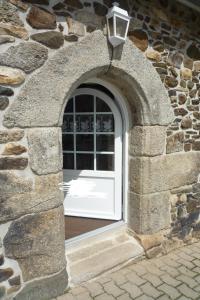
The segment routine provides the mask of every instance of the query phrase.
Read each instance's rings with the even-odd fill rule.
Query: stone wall
[[[62,181],[61,129],[54,124],[44,126],[46,119],[38,126],[33,126],[36,115],[31,118],[29,126],[16,126],[8,112],[15,100],[20,93],[21,104],[27,100],[26,95],[20,92],[34,73],[34,84],[39,86],[37,75],[40,69],[45,66],[59,48],[67,47],[77,43],[99,28],[106,35],[105,16],[112,3],[110,0],[95,1],[69,0],[0,0],[0,299],[27,299],[27,292],[30,299],[50,299],[63,292],[67,284],[67,275],[65,269],[63,209],[62,205],[63,195],[58,189],[58,183]],[[172,1],[153,0],[149,1],[142,0],[130,1],[119,1],[121,7],[127,9],[132,18],[129,33],[129,39],[155,67],[168,94],[174,113],[174,120],[167,129],[162,127],[162,135],[167,147],[157,144],[159,151],[151,143],[152,134],[144,133],[147,142],[131,149],[133,155],[140,155],[142,150],[147,158],[133,158],[135,171],[137,165],[144,167],[137,170],[145,175],[147,171],[151,172],[153,184],[144,176],[142,182],[132,180],[133,189],[137,194],[131,193],[135,209],[149,211],[142,217],[151,221],[144,221],[141,231],[151,233],[158,227],[167,230],[165,242],[159,236],[147,248],[149,257],[161,248],[167,251],[171,241],[190,241],[199,237],[200,227],[199,223],[200,183],[198,183],[198,155],[200,148],[200,44],[199,40],[200,30],[200,18],[196,12]],[[159,214],[168,211],[170,205],[171,210],[168,220],[159,220]],[[162,184],[156,184],[156,174],[159,166],[159,172],[164,173]],[[17,113],[24,116],[23,105]],[[137,139],[138,133],[133,132],[133,140]],[[137,223],[137,217],[131,216],[133,222]],[[56,70],[61,76],[63,71],[61,68]],[[135,131],[144,130],[136,126]],[[150,194],[147,198],[145,187]],[[178,185],[173,184],[177,177]],[[131,168],[130,176],[135,174]],[[155,205],[161,209],[156,212]],[[62,66],[61,60],[58,66]],[[171,228],[167,225],[171,222]],[[51,107],[45,108],[50,111]]]

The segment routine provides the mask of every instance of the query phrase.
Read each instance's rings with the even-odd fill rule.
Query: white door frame
[[[122,122],[122,126],[123,130],[122,135],[122,147],[123,145],[122,154],[122,170],[123,174],[122,183],[122,188],[123,210],[123,220],[126,224],[127,223],[128,219],[128,198],[129,182],[128,178],[129,174],[129,156],[128,152],[129,142],[129,130],[132,126],[132,122],[131,111],[128,103],[125,97],[122,96],[120,90],[118,90],[115,86],[108,82],[102,79],[98,78],[90,78],[92,79],[88,79],[85,83],[90,84],[98,84],[103,86],[109,90],[114,96],[118,107],[121,114]],[[106,225],[107,230],[112,227],[112,225],[108,225],[107,227]],[[102,231],[105,231],[105,228],[102,228]],[[93,234],[95,234],[95,231],[93,231]]]
[[[120,220],[122,217],[122,196],[123,198],[122,191],[122,124],[121,115],[117,106],[111,98],[104,93],[95,89],[87,88],[80,88],[75,91],[70,98],[72,98],[80,94],[90,94],[103,100],[110,108],[113,114],[115,122],[115,172],[107,171],[79,171],[79,176],[84,178],[95,177],[95,175],[100,178],[100,177],[111,178],[112,175],[115,179],[114,210],[114,215],[110,216],[110,217],[105,214],[105,218],[112,219]],[[65,209],[65,214],[70,215],[77,215],[75,216],[81,215],[81,212],[73,212],[73,210],[69,210]],[[75,175],[73,173],[78,171],[67,170],[65,174],[69,173],[70,177]],[[91,217],[89,212],[85,211],[83,216]],[[99,218],[98,213],[92,217]],[[121,174],[116,175],[117,170]]]

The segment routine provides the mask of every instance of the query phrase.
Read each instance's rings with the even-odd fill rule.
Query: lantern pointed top
[[[119,7],[119,3],[117,2],[113,2],[112,5],[118,7]]]

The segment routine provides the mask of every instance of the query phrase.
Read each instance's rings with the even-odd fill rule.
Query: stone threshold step
[[[66,249],[67,266],[69,277],[69,284],[71,287],[92,279],[100,275],[129,261],[140,257],[144,255],[144,250],[138,242],[133,236],[129,234],[125,225],[116,228],[111,230],[86,239],[81,241],[74,245],[67,244]]]

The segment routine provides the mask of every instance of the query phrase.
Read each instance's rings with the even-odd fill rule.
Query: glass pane
[[[74,154],[63,154],[63,169],[74,169]]]
[[[94,168],[94,155],[92,154],[78,154],[76,155],[77,161],[76,160],[77,164],[77,170],[93,170]]]
[[[96,100],[96,111],[99,112],[110,112],[111,110],[109,106],[102,100],[97,97]]]
[[[63,150],[68,151],[73,151],[74,149],[74,138],[72,134],[63,134],[62,138]]]
[[[120,18],[116,17],[116,35],[121,37],[125,38],[126,28],[128,23],[127,21]]]
[[[62,131],[65,132],[73,132],[73,123],[74,125],[73,120],[73,115],[64,115],[63,122]]]
[[[96,131],[99,132],[114,132],[114,120],[113,115],[103,115],[97,114],[96,119]]]
[[[73,98],[70,98],[72,99],[68,99],[70,100],[68,101],[65,109],[65,113],[72,112],[73,112]]]
[[[75,97],[76,101],[75,103],[76,107],[76,112],[94,112],[94,97],[91,95],[80,95]]]
[[[113,28],[113,19],[114,21],[113,17],[112,17],[108,19],[108,23],[110,34],[110,36],[113,36],[114,35]]]
[[[93,134],[90,134],[86,135],[88,134],[82,135],[83,134],[79,134],[77,135],[76,136],[76,150],[79,151],[93,151],[94,149],[94,138]]]
[[[97,135],[96,136],[96,150],[99,151],[105,151],[114,152],[114,135],[104,135],[99,134]]]
[[[108,154],[104,155],[106,154],[97,154],[96,158],[97,166],[97,170],[106,171],[114,171],[114,155]]]
[[[92,115],[76,115],[76,131],[79,132],[93,132],[93,128],[94,118]]]

